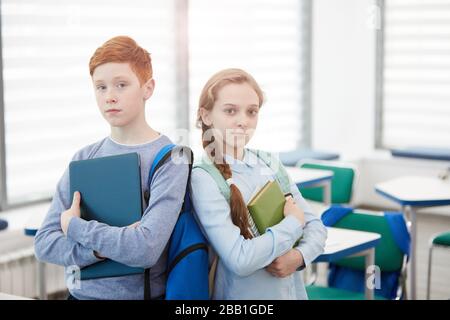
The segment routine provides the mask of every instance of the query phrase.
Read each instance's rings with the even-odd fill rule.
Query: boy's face
[[[151,79],[141,86],[138,78],[131,68],[129,63],[120,63],[110,62],[98,66],[94,71],[92,77],[96,98],[97,104],[103,116],[112,127],[124,127],[132,124],[140,118],[145,116],[145,108],[144,110],[145,101],[152,95],[155,82]]]
[[[257,125],[259,108],[259,99],[254,89],[249,84],[245,83],[236,84],[232,83],[226,85],[218,91],[215,103],[211,111],[201,110],[202,119],[204,123],[218,131],[214,136],[218,139],[223,141],[225,147],[229,147],[233,149],[241,149],[247,144],[253,135]]]

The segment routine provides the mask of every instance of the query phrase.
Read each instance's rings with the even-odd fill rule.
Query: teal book
[[[142,200],[140,166],[139,155],[135,153],[124,154],[77,161],[72,161],[69,166],[71,202],[75,191],[79,191],[81,195],[81,217],[86,220],[95,220],[112,226],[123,227],[130,225],[140,220],[142,215]],[[113,277],[143,273],[145,269],[128,266],[109,259],[102,261],[81,269],[81,280],[109,277]]]

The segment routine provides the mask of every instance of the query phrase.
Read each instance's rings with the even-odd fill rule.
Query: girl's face
[[[214,136],[217,140],[222,141],[225,148],[233,150],[238,149],[243,149],[253,135],[257,125],[259,110],[259,99],[257,94],[253,88],[247,83],[239,83],[241,84],[230,83],[221,88],[217,93],[216,100],[213,106],[212,110],[201,109],[201,114],[203,122],[214,129]]]

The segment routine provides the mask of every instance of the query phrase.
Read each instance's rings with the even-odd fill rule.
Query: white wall
[[[341,158],[356,158],[367,154],[373,151],[374,145],[375,95],[375,29],[372,25],[374,6],[372,0],[313,0],[312,72],[312,148],[336,151],[341,154]]]
[[[376,32],[380,32],[376,27],[378,17],[374,0],[313,0],[312,56],[312,145],[314,149],[335,151],[341,155],[341,159],[353,162],[359,171],[358,178],[354,187],[353,201],[355,205],[368,205],[391,209],[397,208],[395,204],[375,193],[375,184],[397,177],[407,175],[415,175],[436,176],[445,171],[450,163],[441,161],[415,160],[400,158],[392,158],[388,150],[375,150],[375,110]],[[431,213],[450,215],[450,206],[424,210]]]

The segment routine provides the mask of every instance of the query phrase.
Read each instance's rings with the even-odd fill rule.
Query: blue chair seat
[[[6,229],[8,226],[8,222],[6,220],[0,219],[0,230]]]

